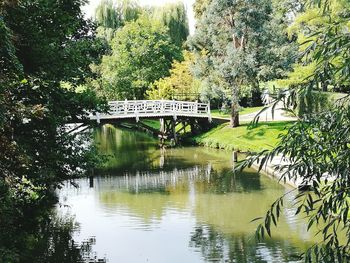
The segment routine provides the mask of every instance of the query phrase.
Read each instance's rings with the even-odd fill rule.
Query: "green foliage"
[[[124,26],[126,22],[134,21],[140,16],[143,11],[140,6],[136,2],[128,0],[115,1],[113,0],[102,0],[96,9],[95,14],[95,19],[99,27],[98,27],[97,31],[99,36],[104,38],[108,41],[111,41],[114,36],[115,31],[120,28]]]
[[[47,201],[53,190],[61,184],[63,180],[70,179],[81,175],[89,168],[95,165],[97,159],[92,157],[93,148],[88,134],[74,134],[69,132],[66,126],[67,123],[86,121],[89,113],[99,109],[100,102],[90,90],[79,94],[74,92],[75,84],[82,83],[87,76],[92,76],[89,66],[92,62],[98,62],[103,45],[94,36],[94,26],[89,22],[84,20],[80,8],[85,1],[24,1],[7,1],[1,5],[0,30],[0,166],[0,228],[13,228],[17,220],[32,212],[41,203]],[[61,84],[62,80],[71,83],[72,89],[62,89]],[[0,233],[8,232],[1,229]]]
[[[172,67],[170,71],[170,76],[158,80],[153,83],[150,90],[147,91],[147,95],[148,95],[150,99],[172,99],[181,96],[181,100],[193,100],[196,95],[199,91],[199,87],[200,85],[199,80],[195,79],[191,71],[191,68],[194,62],[194,55],[186,50],[183,54],[184,59],[182,62],[176,61],[173,62]]]
[[[316,63],[305,64],[297,64],[293,65],[293,70],[287,74],[287,78],[283,79],[277,80],[278,85],[282,87],[294,87],[309,84],[310,80],[310,76],[315,72],[316,67]]]
[[[6,80],[4,79],[11,76],[11,75],[20,73],[22,70],[21,66],[16,56],[16,51],[11,39],[13,37],[8,28],[2,19],[0,17],[0,35],[1,39],[0,54],[0,82]]]
[[[4,21],[9,29],[12,31],[14,42],[17,57],[23,67],[24,73],[47,79],[54,80],[76,82],[89,76],[90,71],[89,66],[92,61],[98,61],[98,57],[104,46],[100,41],[96,41],[94,37],[94,27],[92,23],[84,19],[80,9],[81,5],[86,2],[83,0],[78,0],[70,1],[65,4],[59,1],[33,0],[21,0],[16,4],[6,6],[3,16]]]
[[[211,1],[212,0],[196,0],[193,6],[194,11],[196,19],[200,19],[201,17],[205,12],[207,8]]]
[[[186,41],[189,34],[189,28],[187,15],[185,6],[183,2],[179,2],[172,4],[168,4],[161,7],[155,9],[153,15],[156,20],[158,20],[165,26],[169,29],[169,34],[174,44],[181,48],[184,42]]]
[[[98,161],[88,133],[75,134],[68,131],[66,124],[74,122],[86,122],[89,112],[102,109],[94,93],[88,90],[79,94],[74,91],[76,84],[83,83],[86,77],[93,77],[89,64],[98,62],[105,47],[104,43],[95,39],[94,25],[84,20],[80,10],[85,1],[63,1],[23,0],[19,1],[1,1],[0,6],[0,153],[0,262],[49,262],[53,257],[53,250],[61,248],[66,250],[64,254],[71,257],[73,263],[82,259],[82,252],[71,245],[72,228],[69,229],[68,239],[61,239],[61,247],[57,246],[57,232],[46,235],[45,223],[50,222],[49,216],[37,216],[38,212],[46,215],[54,189],[62,184],[63,180],[75,178],[82,175]],[[25,252],[43,248],[41,242],[46,242],[46,250],[33,259]],[[71,88],[62,88],[61,82],[68,82]]]
[[[348,22],[350,6],[350,2],[341,0],[342,1],[330,1],[326,13],[321,5],[309,5],[297,15],[295,19],[288,29],[289,35],[295,37],[299,45],[299,51],[302,55],[300,61],[294,65],[293,70],[288,76],[286,80],[280,82],[287,87],[293,87],[308,84],[313,81],[311,76],[318,75],[318,80],[323,90],[326,91],[330,85],[337,87],[342,86],[348,86],[348,80],[342,78],[343,73],[336,69],[342,66],[344,60],[342,52],[337,52],[326,59],[328,60],[324,65],[316,64],[314,57],[325,58],[327,53],[316,52],[315,47],[330,45],[329,46],[343,45],[346,42],[325,43],[327,37],[334,37],[340,33],[348,30],[350,26]],[[332,75],[328,72],[332,70]],[[312,45],[309,43],[315,43]]]
[[[136,20],[139,16],[141,12],[141,8],[134,2],[126,0],[116,2],[111,0],[102,0],[96,9],[95,13],[95,17],[98,25],[107,28],[117,29],[125,25],[126,22],[132,21]]]
[[[80,174],[92,165],[89,159],[89,147],[83,148],[77,146],[83,144],[83,140],[90,141],[84,134],[78,137],[74,134],[68,133],[65,124],[69,123],[82,122],[88,118],[88,111],[94,111],[98,103],[94,94],[88,91],[83,93],[76,93],[71,90],[62,89],[58,83],[52,82],[46,82],[38,80],[29,80],[13,87],[12,96],[8,103],[17,110],[13,114],[8,116],[11,120],[11,126],[5,127],[4,134],[7,138],[11,135],[12,139],[11,141],[17,145],[18,149],[24,157],[25,161],[20,167],[16,168],[18,174],[24,175],[35,184],[41,184],[47,186],[54,186],[64,180]]]
[[[313,114],[327,110],[331,109],[336,102],[347,94],[325,92],[315,91],[310,91],[310,89],[307,89],[302,92],[298,93],[298,96],[296,102],[297,107],[296,107],[295,111],[299,117],[306,115]]]
[[[314,244],[302,255],[306,262],[350,262],[350,256],[349,183],[349,135],[350,109],[348,96],[328,107],[324,107],[317,113],[312,112],[306,114],[290,128],[287,134],[282,136],[279,144],[272,151],[266,151],[251,157],[243,163],[243,167],[251,165],[256,162],[260,163],[260,167],[272,160],[276,156],[285,157],[288,161],[277,166],[276,170],[282,175],[282,179],[295,180],[301,181],[301,185],[310,186],[308,191],[303,190],[296,194],[294,205],[295,212],[308,219],[307,231],[313,227],[317,228],[317,233],[321,238],[321,242]],[[324,82],[336,85],[344,85],[349,77],[349,56],[350,52],[348,31],[349,23],[349,1],[328,1],[318,0],[311,3],[303,15],[304,26],[309,30],[301,31],[308,41],[300,46],[304,51],[302,60],[316,65],[315,70],[310,77],[308,86],[295,87],[289,90],[290,95],[287,99],[286,106],[297,106],[296,101],[299,95],[314,95],[313,90],[319,90]],[[260,237],[271,234],[271,226],[277,224],[281,213],[285,196],[283,196],[274,202],[257,230]]]
[[[170,4],[155,8],[141,8],[136,2],[130,1],[118,1],[106,0],[101,2],[96,11],[96,19],[99,25],[97,30],[99,36],[107,40],[111,50],[105,53],[106,55],[100,65],[96,64],[92,66],[92,70],[99,77],[96,79],[90,78],[89,86],[96,90],[99,95],[112,99],[123,99],[144,98],[148,89],[153,82],[165,77],[169,75],[170,66],[174,59],[178,60],[182,59],[180,48],[181,48],[189,33],[186,9],[183,3]],[[162,90],[166,89],[162,82]]]
[[[146,16],[143,16],[134,22],[127,23],[124,27],[117,32],[112,42],[112,54],[103,57],[102,63],[99,67],[101,78],[101,83],[94,83],[103,95],[110,99],[143,99],[149,86],[155,81],[169,75],[169,70],[174,59],[180,59],[181,55],[180,50],[174,45],[173,45],[165,27]]]

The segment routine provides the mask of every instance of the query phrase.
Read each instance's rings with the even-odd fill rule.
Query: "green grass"
[[[142,119],[142,121],[141,122],[150,127],[154,129],[159,130],[160,128],[160,122],[159,120],[147,119]]]
[[[216,148],[220,148],[230,150],[236,150],[246,152],[258,152],[267,149],[271,149],[278,143],[280,134],[286,133],[288,128],[294,123],[292,122],[280,121],[282,122],[271,122],[261,123],[255,128],[249,128],[249,124],[244,124],[236,128],[230,128],[227,124],[223,124],[199,136],[195,137],[195,141],[200,145]]]
[[[242,108],[239,113],[242,115],[248,114],[260,111],[263,107],[264,106],[259,106],[261,107],[254,107],[246,108]],[[230,114],[228,113],[223,113],[219,111],[221,110],[216,109],[215,110],[211,110],[211,115],[214,117],[230,118]]]

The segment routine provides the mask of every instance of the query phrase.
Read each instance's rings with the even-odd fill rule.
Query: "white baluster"
[[[134,108],[135,106],[134,110],[134,113],[136,118],[136,122],[140,121],[139,120],[138,111],[138,106],[137,102],[134,102]]]
[[[100,123],[100,113],[96,112],[96,120],[99,125]]]
[[[207,105],[208,118],[209,122],[212,122],[211,112],[210,105],[210,100]]]
[[[176,112],[176,103],[173,99],[172,104],[172,108],[174,121],[175,120],[177,119]]]
[[[124,104],[124,114],[127,114],[128,108],[128,104],[127,99],[125,99]]]

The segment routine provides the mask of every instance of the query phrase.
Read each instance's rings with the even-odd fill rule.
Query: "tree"
[[[272,18],[272,13],[273,7],[271,1],[250,1],[242,0],[238,1],[218,0],[214,0],[204,9],[205,11],[197,25],[197,30],[195,35],[191,41],[191,46],[202,54],[199,58],[200,62],[197,64],[201,66],[197,71],[203,82],[211,82],[211,76],[216,76],[214,84],[230,89],[231,93],[232,108],[231,113],[231,127],[239,126],[239,97],[240,89],[245,86],[251,86],[253,90],[259,89],[259,82],[268,80],[283,74],[283,69],[288,68],[292,55],[287,39],[281,27],[282,22]]]
[[[182,48],[183,43],[186,41],[189,34],[189,27],[187,14],[185,5],[181,2],[176,3],[164,5],[164,6],[157,8],[153,11],[153,17],[160,22],[169,29],[169,34],[171,38],[173,43],[180,48]]]
[[[119,28],[123,27],[127,22],[134,21],[140,16],[143,11],[140,6],[136,2],[128,0],[115,1],[113,0],[102,0],[96,9],[95,14],[95,19],[99,27],[97,29],[98,35],[105,38],[108,42],[111,41],[114,36],[115,31]]]
[[[331,110],[327,108],[320,112],[306,114],[291,127],[286,135],[282,136],[279,144],[272,151],[266,151],[251,157],[243,163],[243,167],[258,162],[261,167],[278,155],[289,160],[286,164],[277,165],[276,170],[282,175],[282,179],[301,180],[301,185],[308,187],[297,194],[293,204],[297,214],[303,215],[308,220],[308,230],[314,226],[318,229],[317,235],[321,236],[322,241],[313,245],[302,255],[306,262],[349,262],[350,256],[349,184],[350,159],[349,140],[350,136],[349,129],[350,115],[349,96],[334,104]],[[349,26],[348,21],[349,15],[348,10],[338,9],[337,19],[329,21],[325,28],[315,28],[306,35],[310,40],[306,49],[305,56],[309,55],[311,62],[316,63],[316,69],[310,77],[310,83],[306,86],[295,87],[288,92],[293,95],[287,99],[294,106],[295,94],[323,89],[319,84],[325,73],[330,80],[345,80],[349,78],[350,55],[349,38],[348,30]],[[262,237],[266,233],[271,236],[271,224],[277,225],[284,202],[285,195],[274,202],[257,230]],[[318,15],[324,19],[329,18],[334,11],[333,4],[343,4],[347,1],[336,2],[319,0],[309,3],[311,8],[318,8]],[[342,61],[338,60],[338,56],[342,56]]]
[[[308,52],[310,56],[301,56],[301,59],[294,65],[292,70],[287,79],[281,82],[285,85],[290,86],[297,86],[301,84],[309,84],[312,78],[310,78],[316,70],[321,71],[317,67],[310,54],[309,43],[316,40],[317,35],[310,35],[309,32],[326,32],[331,24],[336,23],[346,17],[344,10],[349,10],[350,4],[348,1],[331,1],[328,8],[329,8],[327,15],[323,15],[321,6],[315,6],[304,8],[297,13],[295,19],[288,29],[289,35],[295,37],[299,46],[299,51],[301,54]],[[329,86],[343,86],[349,85],[347,81],[343,82],[334,75],[332,80],[326,73],[329,69],[324,69],[323,75],[319,74],[320,79],[319,80],[322,87],[323,91],[328,91]],[[333,57],[333,63],[337,63],[336,60],[341,61],[342,57]]]
[[[50,208],[54,200],[54,189],[62,184],[63,180],[71,179],[83,175],[87,170],[96,165],[97,159],[93,153],[94,148],[87,133],[74,134],[67,130],[66,124],[72,122],[83,122],[88,119],[88,114],[101,109],[94,93],[90,91],[79,93],[75,92],[75,86],[80,83],[88,76],[93,76],[88,66],[93,62],[98,62],[104,46],[95,37],[93,24],[84,20],[80,7],[86,1],[74,1],[10,0],[0,2],[0,174],[0,229],[2,242],[0,242],[0,262],[19,262],[18,252],[23,250],[22,245],[28,245],[28,236],[23,226],[23,221],[39,224],[43,222],[43,217],[37,218],[35,213],[39,210],[45,214],[45,208]],[[62,88],[62,81],[71,83],[71,89]],[[5,242],[11,237],[19,234],[23,234],[12,242]]]
[[[83,0],[75,0],[65,4],[58,1],[33,0],[18,1],[18,4],[6,5],[3,14],[3,18],[8,28],[12,31],[16,50],[16,55],[23,66],[24,73],[34,76],[41,77],[52,80],[79,82],[88,77],[91,72],[89,66],[93,61],[97,62],[99,55],[104,48],[101,42],[96,40],[94,36],[94,26],[90,21],[86,21],[83,16],[80,9],[81,5],[86,2]]]
[[[169,77],[162,78],[156,81],[152,84],[151,89],[147,91],[147,93],[150,99],[172,99],[175,97],[181,96],[181,99],[186,100],[190,100],[196,97],[199,91],[199,87],[200,85],[199,80],[195,79],[191,71],[191,68],[194,61],[194,55],[188,51],[184,51],[183,55],[184,59],[183,61],[174,61],[171,68]]]
[[[83,146],[83,138],[90,139],[83,135],[79,137],[67,131],[65,125],[70,122],[83,121],[87,119],[89,113],[99,109],[99,102],[90,90],[79,94],[74,91],[74,84],[83,82],[85,77],[91,74],[88,65],[99,59],[99,42],[95,40],[93,32],[94,27],[84,20],[79,7],[85,1],[71,1],[65,4],[55,1],[9,1],[1,6],[0,31],[0,65],[0,153],[0,206],[1,222],[10,221],[39,204],[52,195],[52,190],[65,180],[73,177],[82,175],[88,168],[95,164],[95,160],[92,156],[90,147]],[[60,86],[62,81],[71,81],[73,89],[64,89]]]
[[[124,27],[117,32],[112,42],[112,54],[103,57],[100,67],[102,86],[101,93],[105,95],[110,99],[143,99],[150,84],[159,79],[169,75],[169,70],[174,59],[180,59],[181,55],[180,51],[172,42],[165,27],[144,15],[134,22],[127,23]]]

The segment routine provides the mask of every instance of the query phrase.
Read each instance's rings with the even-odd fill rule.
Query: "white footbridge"
[[[108,103],[110,108],[108,114],[98,113],[90,116],[90,120],[95,120],[99,123],[103,121],[123,119],[136,119],[137,122],[141,118],[167,118],[172,117],[175,121],[178,117],[201,118],[206,118],[211,122],[211,117],[210,104],[204,103],[184,101],[166,100],[127,100],[123,101],[111,101]]]

